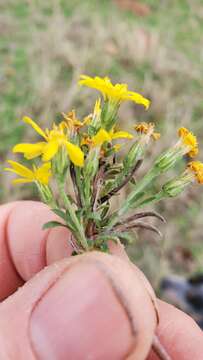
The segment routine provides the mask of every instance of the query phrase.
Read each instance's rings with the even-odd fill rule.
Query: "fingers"
[[[193,320],[187,315],[173,306],[159,300],[158,305],[160,317],[160,322],[157,333],[161,342],[167,350],[173,360],[190,360],[192,359],[197,360],[201,360],[203,357],[203,333]],[[151,353],[148,360],[158,360],[155,354]]]
[[[154,304],[157,311],[158,316],[160,323],[158,327],[158,335],[162,345],[163,345],[170,355],[174,360],[192,360],[190,359],[201,360],[203,357],[203,333],[193,320],[187,315],[181,311],[170,305],[155,298],[155,295],[151,286],[144,275],[136,266],[132,264],[133,267],[136,274],[140,279],[148,292]],[[111,251],[116,255],[122,258],[122,259],[129,260],[122,245],[119,246],[112,242],[111,247]],[[159,360],[159,359],[152,350],[148,359],[151,360]]]
[[[9,215],[14,207],[17,206],[17,203],[10,203],[0,207],[0,241],[0,300],[4,298],[9,294],[16,290],[16,288],[22,284],[22,280],[20,276],[17,272],[13,263],[12,259],[10,255],[9,247],[7,239],[7,223]]]
[[[69,233],[64,227],[48,230],[42,230],[43,224],[56,218],[54,214],[49,210],[47,206],[39,202],[27,201],[1,205],[0,210],[0,300],[4,299],[13,292],[25,281],[29,279],[36,273],[49,263],[62,258],[71,254],[71,247],[68,242]]]
[[[29,281],[16,293],[0,304],[0,359],[25,359],[36,360],[55,359],[59,360],[72,359],[83,360],[84,358],[117,360],[126,358],[140,360],[144,360],[149,352],[156,324],[156,318],[153,306],[147,291],[133,269],[128,262],[122,260],[118,257],[101,253],[92,252],[84,255],[69,258],[49,266]]]

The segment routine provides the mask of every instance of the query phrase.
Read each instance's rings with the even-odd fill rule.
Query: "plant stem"
[[[136,205],[136,207],[139,207],[139,209],[146,205],[158,202],[163,199],[166,198],[166,194],[162,191],[161,191],[155,195],[150,196],[152,197],[145,198],[145,199],[141,201],[134,205]]]
[[[150,182],[152,182],[154,178],[158,175],[158,172],[156,168],[152,168],[143,178],[134,188],[134,189],[129,195],[123,204],[118,212],[118,216],[121,216],[127,212],[132,205],[136,200],[137,195],[141,192],[148,186]]]
[[[58,180],[58,184],[59,190],[60,195],[63,201],[65,206],[69,213],[69,215],[71,219],[74,224],[77,231],[78,238],[83,248],[87,251],[88,249],[88,245],[83,228],[82,228],[77,217],[70,201],[68,198],[64,189],[64,185],[65,185],[63,181]]]

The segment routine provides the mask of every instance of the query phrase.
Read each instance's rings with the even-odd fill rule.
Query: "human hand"
[[[64,227],[44,231],[41,226],[46,222],[53,219],[53,215],[47,207],[40,203],[27,201],[7,204],[0,207],[0,300],[4,300],[0,305],[0,360],[11,360],[117,360],[121,359],[152,360],[158,359],[152,350],[148,356],[156,327],[157,320],[154,303],[156,300],[152,289],[144,276],[128,259],[122,247],[111,246],[113,255],[92,252],[81,256],[71,257],[71,247],[67,242],[68,232]],[[157,331],[160,340],[173,360],[201,360],[203,356],[203,335],[201,331],[191,318],[173,307],[161,301],[157,301],[160,320]]]

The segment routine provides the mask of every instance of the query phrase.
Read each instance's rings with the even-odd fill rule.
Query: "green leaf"
[[[107,243],[102,243],[104,244],[100,245],[100,250],[106,253],[110,252],[109,251],[109,248]]]
[[[157,199],[157,196],[158,194],[154,195],[153,195],[143,200],[143,201],[139,203],[139,207],[142,206],[148,205],[149,204]]]
[[[43,229],[47,229],[54,228],[60,226],[66,227],[65,225],[59,222],[55,221],[51,221],[49,222],[48,222],[43,225]]]
[[[68,209],[66,212],[66,222],[67,226],[71,231],[76,232],[77,232],[77,229],[74,222],[72,220],[71,216],[69,214]]]
[[[82,221],[82,219],[84,215],[84,209],[78,209],[76,212],[77,217],[79,221]]]
[[[109,211],[110,205],[108,201],[106,204],[105,202],[105,205],[100,209],[101,213],[101,215],[100,215],[102,220],[106,220],[105,219]],[[106,223],[105,221],[104,223]]]
[[[87,214],[87,219],[91,219],[96,221],[100,221],[101,219],[100,214],[97,212],[92,212]]]
[[[59,209],[52,209],[52,210],[56,215],[60,217],[66,221],[67,217],[65,212]]]

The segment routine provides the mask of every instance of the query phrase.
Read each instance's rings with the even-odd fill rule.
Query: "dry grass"
[[[200,42],[202,31],[200,21],[203,15],[200,11],[201,3],[184,0],[182,6],[167,1],[161,5],[157,5],[152,1],[146,1],[151,10],[148,16],[142,19],[124,13],[109,1],[102,4],[98,1],[74,1],[69,4],[64,2],[62,7],[57,0],[50,0],[46,5],[31,0],[22,2],[21,7],[16,0],[2,4],[3,11],[0,16],[3,21],[2,29],[1,52],[3,63],[0,87],[3,93],[3,100],[0,106],[2,132],[0,149],[2,160],[10,156],[9,151],[10,146],[20,139],[27,138],[34,140],[34,134],[17,123],[15,119],[27,114],[32,116],[45,126],[51,121],[59,116],[60,112],[77,107],[81,116],[89,112],[95,98],[91,91],[78,89],[77,82],[80,73],[109,75],[116,81],[127,82],[132,89],[136,89],[153,100],[151,109],[147,112],[128,103],[120,111],[121,123],[127,119],[129,129],[133,122],[143,120],[155,121],[163,135],[159,145],[153,146],[148,154],[154,156],[158,151],[173,143],[177,127],[185,125],[197,132],[200,138],[203,134],[202,120],[203,110],[201,91],[202,83],[202,68],[199,55],[202,50]],[[181,198],[160,205],[159,210],[168,218],[168,224],[163,230],[165,237],[164,243],[154,246],[156,238],[147,233],[140,235],[139,246],[131,248],[131,254],[156,284],[162,274],[173,271],[194,271],[201,268],[203,261],[202,229],[201,220],[203,201],[198,189],[189,189]],[[2,202],[16,198],[33,196],[28,189],[21,189],[14,193],[8,184],[8,177],[0,179],[3,190],[1,194]],[[152,160],[148,156],[142,171],[146,170]],[[10,39],[11,33],[15,33],[14,38]]]

